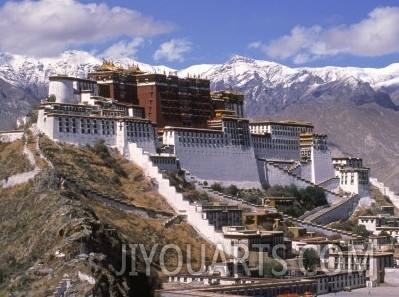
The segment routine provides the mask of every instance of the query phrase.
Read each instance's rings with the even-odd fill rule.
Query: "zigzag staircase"
[[[163,177],[163,176],[159,171],[158,167],[153,164],[148,153],[145,152],[134,143],[129,143],[128,153],[126,158],[135,163],[142,168],[146,175],[157,183],[158,187],[158,192],[165,198],[168,203],[175,211],[177,216],[185,217],[188,223],[204,238],[228,254],[232,254],[231,247],[231,240],[224,238],[223,232],[216,231],[213,225],[211,225],[207,219],[203,217],[203,213],[197,208],[197,206],[184,199],[182,194],[177,192],[175,187],[171,185],[169,179]],[[173,222],[170,221],[165,227],[169,226]]]
[[[322,209],[314,213],[312,213],[308,216],[302,219],[306,222],[315,222],[321,219],[322,217],[346,203],[349,203],[357,198],[357,195],[353,195],[348,197],[337,193],[330,190],[320,185],[326,182],[332,178],[325,180],[318,184],[315,184],[291,172],[288,169],[282,168],[276,164],[272,161],[267,161],[266,159],[266,163],[281,171],[283,173],[289,175],[300,182],[307,184],[307,185],[322,188],[325,193],[327,194],[327,198],[330,204],[330,206]],[[343,219],[348,219],[344,215],[343,213]]]

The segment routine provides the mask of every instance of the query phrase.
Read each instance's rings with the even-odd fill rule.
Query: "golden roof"
[[[130,66],[129,66],[126,71],[130,73],[137,73],[141,74],[146,72],[141,71],[138,65],[134,65],[134,64]]]
[[[102,65],[97,68],[97,71],[116,71],[123,70],[119,67],[115,66],[113,62],[112,61],[104,60]]]

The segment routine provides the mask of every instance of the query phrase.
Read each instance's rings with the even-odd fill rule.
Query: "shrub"
[[[211,185],[211,189],[218,192],[223,192],[223,188],[221,184],[219,183],[214,183]]]
[[[303,253],[302,255],[303,259],[303,265],[305,270],[310,272],[315,270],[318,265],[319,267],[320,263],[320,259],[317,253],[314,249],[310,248],[307,248]]]
[[[265,261],[263,265],[263,277],[268,278],[275,278],[279,277],[281,272],[283,272],[284,267],[283,266],[281,263],[274,259],[269,259]]]
[[[226,194],[234,196],[237,196],[239,190],[238,190],[237,186],[236,186],[232,184],[226,189]]]

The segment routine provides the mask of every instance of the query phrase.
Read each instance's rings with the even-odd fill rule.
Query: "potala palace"
[[[250,187],[260,187],[263,183],[283,185],[295,184],[300,187],[311,185],[317,185],[325,189],[330,203],[338,202],[342,197],[336,193],[362,197],[369,196],[369,169],[363,167],[361,159],[348,157],[332,158],[328,149],[326,135],[314,133],[314,127],[310,122],[279,121],[251,121],[245,118],[243,110],[244,95],[229,91],[210,92],[210,80],[195,77],[180,78],[175,75],[144,73],[134,66],[127,69],[117,67],[110,62],[105,61],[96,71],[89,73],[87,79],[59,75],[50,77],[49,94],[40,106],[38,120],[38,129],[52,139],[75,144],[94,144],[101,139],[108,145],[117,148],[127,159],[136,160],[139,149],[161,170],[175,170],[184,169],[201,181],[218,182],[227,185],[234,184],[241,188]]]
[[[266,231],[257,229],[257,223],[265,216],[272,216],[277,225],[282,217],[292,222],[299,238],[303,228],[311,233],[322,232],[326,236],[337,235],[342,236],[338,245],[344,244],[363,252],[364,240],[349,232],[329,228],[323,225],[336,221],[349,219],[362,197],[370,197],[369,168],[364,168],[362,159],[344,156],[332,158],[327,143],[327,135],[315,133],[314,126],[308,122],[282,121],[252,121],[246,118],[243,111],[244,95],[228,90],[211,92],[209,80],[195,76],[182,78],[173,74],[145,73],[135,66],[124,69],[106,61],[85,79],[62,75],[50,76],[49,93],[39,107],[37,126],[41,133],[56,141],[80,145],[94,145],[101,139],[109,146],[117,149],[124,157],[140,166],[148,177],[156,181],[157,189],[175,211],[176,216],[184,217],[203,237],[238,259],[248,251],[251,263],[251,253],[265,253],[270,257],[271,249],[262,250],[258,244],[265,244],[273,247],[285,245],[279,255],[281,259],[290,258],[293,250],[297,252],[307,243],[322,248],[327,244],[337,244],[335,240],[329,241],[325,238],[307,238],[309,243],[299,240],[295,247],[280,230]],[[254,205],[246,209],[230,204],[230,197],[220,197],[220,203],[191,203],[183,198],[163,175],[164,171],[178,172],[183,171],[199,186],[215,183],[220,183],[226,186],[235,185],[240,188],[261,188],[264,184],[288,186],[293,184],[300,188],[314,186],[324,189],[329,205],[311,211],[300,218],[293,218],[277,212],[269,205],[258,206]],[[302,292],[309,287],[311,291],[321,293],[332,292],[328,284],[336,281],[331,276],[325,275],[314,279],[308,279],[309,284],[286,283],[291,292]],[[341,289],[346,285],[355,288],[365,286],[367,280],[384,281],[385,274],[368,268],[369,275],[362,274],[358,279],[342,272],[338,277],[346,280],[333,285],[335,289]],[[348,268],[341,263],[356,267],[349,254],[335,254],[332,249],[323,261],[329,269]],[[377,254],[370,261],[377,261],[373,267],[393,267],[393,255],[388,253]],[[220,276],[232,276],[227,262],[214,264],[209,271],[218,270],[217,281],[221,281]],[[196,281],[192,276],[179,276],[177,282]],[[246,220],[255,222],[255,229],[246,229]],[[279,293],[281,289],[278,284],[273,284],[272,292]],[[211,277],[207,274],[209,282],[214,281]],[[174,221],[174,216],[165,226]],[[246,251],[241,248],[243,243],[246,247]]]

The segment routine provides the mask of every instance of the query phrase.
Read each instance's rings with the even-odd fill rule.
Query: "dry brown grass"
[[[0,143],[0,180],[5,179],[13,175],[20,173],[29,171],[33,169],[27,157],[23,154],[24,140],[17,140],[10,143]]]
[[[47,168],[48,166],[47,162],[41,158],[39,151],[38,153],[37,144],[37,140],[30,130],[26,130],[25,135],[25,136],[27,139],[27,145],[28,149],[32,152],[35,159],[36,165],[38,167],[41,169]]]
[[[151,181],[145,178],[140,168],[125,160],[114,152],[110,155],[115,159],[105,159],[97,154],[93,149],[88,147],[80,148],[75,146],[55,143],[45,138],[41,138],[40,145],[43,151],[54,165],[55,169],[45,169],[31,182],[6,189],[0,189],[0,269],[5,277],[3,283],[0,282],[0,296],[7,295],[10,291],[20,291],[25,296],[35,296],[30,294],[33,290],[45,296],[51,293],[50,286],[56,286],[65,273],[76,278],[77,270],[92,274],[98,272],[100,277],[106,277],[110,284],[115,283],[115,269],[121,269],[116,260],[120,259],[121,243],[132,244],[143,244],[148,254],[154,246],[158,245],[150,271],[156,270],[159,275],[163,276],[160,264],[160,250],[168,244],[175,244],[181,249],[183,256],[183,271],[187,266],[187,245],[191,245],[192,266],[195,271],[204,264],[200,262],[201,244],[205,244],[206,261],[212,260],[214,253],[214,247],[199,236],[192,226],[184,222],[167,228],[163,227],[166,219],[158,219],[132,214],[88,198],[86,189],[95,190],[104,196],[156,211],[172,211],[163,197],[159,195]],[[85,245],[89,252],[94,250],[112,262],[103,263],[99,262],[94,263],[76,262],[76,258],[80,251],[79,236],[82,225],[92,232]],[[50,277],[33,276],[29,268],[40,264],[46,267],[51,267],[56,272]],[[171,248],[165,255],[165,268],[172,272],[178,265],[178,256]],[[68,187],[59,189],[61,175],[75,181],[79,186],[77,190]],[[62,260],[54,257],[55,250],[60,250],[67,255]],[[130,283],[129,288],[135,288],[145,284],[139,279],[136,283]],[[139,270],[143,271],[143,258],[139,250],[136,256],[141,257]],[[124,284],[133,279],[130,277],[125,279]],[[66,241],[74,235],[75,241]],[[114,182],[117,172],[119,182]],[[159,281],[152,279],[152,286]],[[17,276],[19,281],[12,282]],[[92,266],[96,265],[94,273]]]
[[[180,224],[171,226],[170,228],[165,228],[162,220],[141,217],[133,214],[124,212],[118,209],[107,207],[100,203],[92,201],[91,206],[101,221],[114,227],[123,237],[126,244],[143,244],[148,254],[156,243],[158,245],[154,259],[154,263],[156,267],[159,265],[159,254],[162,248],[169,244],[173,244],[179,247],[182,252],[184,260],[182,271],[186,268],[187,245],[191,245],[192,265],[193,269],[197,269],[201,267],[200,259],[201,251],[201,244],[204,244],[206,261],[212,260],[215,250],[214,246],[207,242],[194,230],[192,226],[184,222]],[[172,248],[165,258],[165,268],[169,271],[175,270],[178,264],[178,257]],[[157,267],[161,276],[163,275],[162,271]],[[139,250],[137,253],[141,253]]]
[[[40,145],[42,149],[57,169],[58,173],[63,176],[78,183],[82,188],[94,191],[100,193],[106,197],[128,204],[152,210],[172,213],[173,209],[167,204],[161,195],[159,195],[151,181],[145,178],[141,168],[123,158],[123,157],[115,152],[112,152],[113,158],[118,166],[123,169],[125,175],[117,174],[114,168],[109,167],[107,162],[91,148],[87,147],[79,147],[67,144],[57,144],[43,137],[40,141]]]

